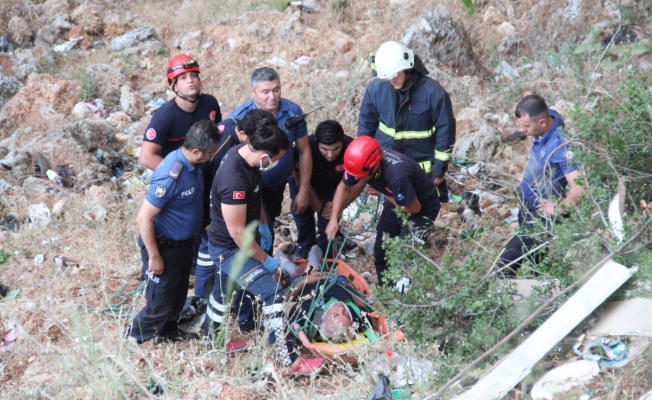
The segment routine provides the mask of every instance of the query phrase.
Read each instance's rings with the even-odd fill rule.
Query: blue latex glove
[[[261,224],[258,226],[258,230],[261,236],[261,241],[260,245],[263,250],[267,251],[271,248],[272,242],[272,235],[268,225],[266,224]]]
[[[279,265],[278,261],[273,258],[270,256],[268,256],[267,260],[262,264],[263,266],[269,273],[274,274],[274,273],[278,272]]]

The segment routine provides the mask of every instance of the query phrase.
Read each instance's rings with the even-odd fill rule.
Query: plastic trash
[[[75,263],[69,259],[65,257],[61,256],[55,256],[54,259],[55,264],[65,269],[65,268],[74,267],[79,267],[79,264]]]
[[[18,334],[16,330],[16,327],[8,332],[7,332],[4,337],[4,341],[7,343],[11,343],[17,340],[18,338]]]
[[[367,400],[392,400],[393,398],[390,381],[388,377],[380,373],[378,376],[376,387],[374,391],[370,395]]]
[[[51,181],[56,183],[63,187],[63,182],[60,176],[54,171],[50,169],[51,170],[47,170],[46,173],[47,176]]]
[[[0,228],[3,228],[13,232],[17,232],[19,230],[20,226],[20,222],[16,217],[12,215],[8,215],[4,220],[0,222]]]
[[[34,259],[34,264],[35,266],[39,266],[43,264],[44,260],[44,255],[42,254],[37,254]]]
[[[49,208],[45,204],[41,203],[42,204],[33,204],[29,206],[29,218],[33,226],[39,226],[43,227],[48,225],[51,221],[51,213]]]

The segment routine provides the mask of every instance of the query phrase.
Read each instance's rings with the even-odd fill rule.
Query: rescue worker
[[[344,153],[353,139],[345,135],[342,126],[335,120],[326,120],[317,125],[314,135],[309,136],[312,158],[312,173],[309,190],[309,205],[303,213],[292,212],[297,229],[297,249],[294,254],[294,259],[306,259],[309,249],[317,243],[325,255],[328,241],[325,235],[325,229],[330,219],[331,214],[333,197],[344,172],[343,163]],[[295,176],[291,175],[288,179],[291,198],[293,202],[299,190]],[[346,251],[355,247],[355,242],[348,241]],[[317,237],[315,233],[315,212],[317,216]],[[295,173],[299,173],[298,164]],[[341,232],[337,237],[342,237]]]
[[[281,88],[280,77],[274,69],[267,67],[255,69],[251,77],[251,84],[250,91],[253,98],[245,103],[227,117],[241,119],[249,110],[260,109],[270,112],[276,119],[279,128],[285,131],[290,143],[294,143],[299,155],[298,163],[300,168],[299,191],[295,198],[293,211],[299,214],[303,213],[309,205],[309,190],[312,165],[312,159],[305,120],[286,130],[283,125],[290,119],[304,114],[301,108],[290,100],[281,97]],[[267,220],[271,227],[266,224],[260,224],[261,235],[265,230],[271,232],[271,243],[275,242],[273,226],[276,219],[281,213],[284,194],[288,176],[293,172],[293,152],[286,152],[274,170],[263,173],[264,185],[262,189],[263,193],[263,205],[267,214]],[[272,254],[271,245],[268,254]]]
[[[565,125],[560,115],[555,111],[548,108],[544,98],[533,93],[521,99],[516,108],[515,115],[518,120],[521,131],[534,139],[524,174],[520,184],[520,194],[522,205],[519,215],[520,233],[511,238],[500,255],[497,265],[503,274],[508,277],[514,277],[517,269],[521,267],[523,260],[522,256],[541,243],[544,234],[540,224],[548,224],[559,216],[564,216],[570,207],[577,203],[584,189],[574,181],[581,175],[578,165],[572,162],[573,155],[563,135]],[[540,260],[542,254],[540,251],[529,255],[536,263]]]
[[[187,132],[194,123],[206,119],[215,123],[223,118],[216,97],[201,93],[200,67],[192,57],[181,53],[171,59],[168,64],[167,79],[170,86],[176,97],[161,106],[153,116],[144,135],[139,160],[142,166],[154,170],[160,164],[165,156],[181,147]]]
[[[142,271],[147,278],[145,296],[147,304],[136,316],[127,329],[128,336],[139,344],[152,339],[158,344],[164,339],[175,341],[198,338],[198,335],[179,330],[177,326],[186,298],[193,255],[193,245],[195,234],[201,229],[203,194],[204,186],[203,177],[198,165],[208,160],[215,154],[220,138],[219,132],[211,121],[205,120],[194,124],[187,133],[182,147],[167,155],[154,171],[145,199],[137,216],[137,220],[140,234],[138,241],[143,262]]]
[[[388,266],[383,245],[383,236],[386,232],[390,238],[398,236],[405,237],[412,235],[416,241],[423,243],[440,209],[440,203],[435,184],[415,160],[399,152],[387,149],[383,150],[377,140],[366,136],[361,136],[353,140],[344,154],[344,166],[345,172],[334,196],[331,215],[336,218],[331,218],[326,228],[326,236],[330,239],[335,238],[338,228],[338,221],[343,211],[364,189],[368,185],[385,196],[383,208],[377,227],[377,234],[374,248],[375,266],[378,277],[378,281],[385,284],[390,283],[382,276]],[[407,220],[413,223],[413,231],[397,216],[395,208],[410,214]]]
[[[448,94],[437,81],[427,77],[429,73],[418,56],[402,44],[394,41],[389,41],[382,44],[374,56],[377,78],[367,88],[361,105],[358,126],[358,136],[369,136],[376,139],[384,149],[392,149],[413,158],[433,179],[438,191],[441,202],[448,202],[448,190],[444,176],[447,169],[455,139],[456,125],[450,98]]]
[[[293,373],[308,374],[318,372],[324,364],[324,359],[311,360],[298,356],[293,350],[292,343],[286,340],[284,329],[283,289],[271,275],[278,272],[279,264],[255,241],[245,242],[245,228],[260,221],[263,225],[267,222],[262,203],[263,171],[268,171],[277,165],[290,145],[287,135],[277,127],[272,114],[266,112],[267,117],[257,121],[255,132],[248,132],[249,142],[234,147],[226,154],[215,177],[211,191],[211,224],[209,232],[209,252],[214,263],[216,276],[207,311],[206,328],[213,336],[223,323],[226,304],[230,304],[230,280],[241,286],[252,296],[257,298],[264,304],[263,309],[264,324],[269,333],[268,342],[274,346],[279,363],[290,368]],[[235,261],[245,254],[244,260]]]

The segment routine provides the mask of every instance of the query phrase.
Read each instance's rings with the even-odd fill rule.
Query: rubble
[[[148,26],[133,30],[122,35],[114,38],[113,39],[110,46],[111,50],[115,52],[124,50],[138,45],[141,43],[148,41],[157,41],[158,37],[155,28]]]
[[[584,385],[600,373],[600,367],[596,361],[588,360],[581,360],[560,366],[545,374],[532,388],[530,394],[534,400],[554,400],[557,394],[565,393],[575,387]]]

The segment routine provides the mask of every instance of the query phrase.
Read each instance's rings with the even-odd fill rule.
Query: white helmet
[[[404,70],[410,69],[414,67],[414,56],[413,51],[408,48],[404,45],[395,41],[388,41],[381,45],[375,55],[375,65],[378,78],[385,80],[393,79],[399,73]]]

